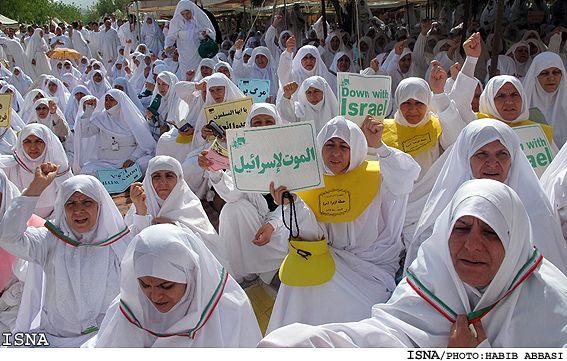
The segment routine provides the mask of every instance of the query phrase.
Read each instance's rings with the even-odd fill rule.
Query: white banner
[[[361,126],[366,116],[371,115],[381,120],[386,117],[391,96],[391,77],[378,75],[374,76],[340,72],[337,74],[338,90],[339,114]]]
[[[512,128],[516,133],[520,140],[520,146],[534,170],[539,179],[553,159],[555,155],[551,148],[550,144],[546,135],[541,126],[534,124],[532,125],[520,126]]]

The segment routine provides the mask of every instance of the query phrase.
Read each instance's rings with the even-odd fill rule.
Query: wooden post
[[[495,22],[494,34],[492,47],[492,51],[490,71],[490,78],[494,77],[496,74],[498,62],[498,57],[500,50],[501,44],[502,22],[503,15],[504,11],[504,0],[497,0],[497,12]]]
[[[326,42],[327,36],[327,29],[326,24],[327,26],[326,17],[325,0],[321,0],[322,11],[322,15],[323,29],[323,37]]]

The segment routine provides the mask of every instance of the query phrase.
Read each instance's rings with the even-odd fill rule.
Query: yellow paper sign
[[[249,110],[253,104],[253,97],[247,97],[239,99],[208,106],[204,107],[205,116],[208,124],[212,120],[217,124],[225,129],[236,129],[244,127],[248,114]]]
[[[12,106],[13,94],[9,93],[0,94],[0,128],[9,128],[11,124],[11,118]]]

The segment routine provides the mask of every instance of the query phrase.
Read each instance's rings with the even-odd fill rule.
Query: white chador
[[[86,174],[102,169],[122,168],[123,164],[128,160],[138,162],[144,172],[148,162],[154,154],[155,142],[142,115],[126,93],[116,89],[111,89],[105,95],[109,95],[118,103],[109,109],[105,109],[105,100],[100,100],[92,115],[83,117],[75,123],[75,127],[80,126],[80,130],[76,130],[77,134],[76,138],[88,138],[92,136],[97,136],[98,147],[85,153],[92,156],[91,160],[82,168],[82,172]]]
[[[143,183],[143,187],[146,195],[147,215],[137,215],[134,203],[125,217],[125,221],[130,228],[134,236],[152,224],[154,218],[164,218],[181,227],[189,228],[196,234],[219,261],[229,270],[226,260],[226,252],[219,236],[209,220],[200,200],[189,188],[183,177],[182,165],[175,159],[168,156],[157,156],[150,160]],[[159,197],[152,183],[152,174],[163,170],[175,172],[177,179],[177,183],[165,200]]]
[[[39,28],[35,30],[26,47],[26,54],[27,58],[32,64],[33,73],[27,74],[34,80],[42,74],[48,74],[52,71],[47,57],[45,53],[50,50],[49,49],[44,39],[39,34],[43,31]]]
[[[367,201],[368,206],[358,208],[361,213],[352,221],[320,222],[311,208],[299,196],[295,202],[300,237],[305,241],[317,241],[326,238],[336,269],[333,277],[324,284],[306,287],[294,287],[281,283],[268,328],[268,332],[297,321],[314,325],[332,322],[345,322],[358,321],[368,317],[373,304],[387,301],[396,286],[394,276],[399,267],[399,256],[402,249],[401,233],[408,195],[419,172],[419,167],[409,155],[384,145],[378,149],[368,148],[364,134],[356,124],[338,116],[329,121],[323,128],[317,138],[318,151],[322,152],[323,145],[331,138],[340,138],[350,146],[350,164],[343,174],[335,175],[324,165],[324,171],[330,182],[335,177],[345,177],[348,173],[359,174],[359,179],[366,178],[367,189],[375,186],[374,190],[366,189],[362,193],[371,192],[375,194],[360,194],[358,204]],[[358,167],[371,164],[365,162],[365,158],[379,160],[379,174],[374,167],[372,172]],[[356,190],[354,185],[349,192]],[[285,214],[289,214],[288,205]]]
[[[36,166],[49,162],[60,166],[56,179],[42,194],[35,203],[34,213],[41,217],[46,218],[51,215],[54,210],[54,203],[56,196],[60,189],[61,183],[73,175],[70,170],[67,157],[62,145],[56,135],[45,126],[40,124],[30,124],[24,127],[17,138],[16,149],[12,155],[0,156],[0,168],[2,168],[10,180],[22,191],[29,186],[34,177]],[[41,139],[45,144],[45,149],[37,158],[33,159],[24,151],[23,141],[27,139],[31,134]]]
[[[466,126],[458,138],[449,154],[433,188],[428,198],[421,216],[417,224],[415,234],[407,253],[406,262],[406,268],[417,258],[419,246],[432,234],[434,224],[442,210],[450,201],[455,192],[461,184],[474,178],[470,159],[479,149],[487,144],[497,140],[507,149],[510,155],[511,165],[504,183],[511,187],[518,194],[524,205],[528,214],[534,234],[534,244],[548,260],[563,272],[567,272],[567,248],[557,219],[536,175],[521,149],[519,140],[515,132],[504,123],[494,119],[485,118],[473,121]]]
[[[42,267],[44,274],[44,287],[41,286],[41,280],[36,284],[26,281],[26,287],[39,287],[34,297],[22,299],[19,313],[31,313],[30,321],[34,318],[33,312],[40,312],[40,325],[28,324],[35,331],[45,332],[51,347],[77,347],[95,334],[111,302],[119,292],[120,272],[120,263],[131,237],[119,211],[103,186],[95,177],[80,175],[69,179],[63,183],[55,203],[54,218],[42,228],[27,227],[26,223],[32,214],[38,197],[17,197],[12,203],[0,224],[1,246],[14,255]],[[64,211],[65,203],[76,192],[83,193],[99,204],[98,218],[92,229],[85,233],[79,233],[73,230],[69,224]],[[16,331],[28,331],[33,330],[29,328]]]
[[[437,221],[433,235],[424,244],[410,270],[412,275],[401,281],[388,303],[375,305],[372,310],[372,317],[356,323],[338,323],[315,327],[297,324],[273,332],[260,343],[260,347],[420,347],[425,348],[448,347],[451,327],[457,315],[468,315],[470,319],[481,321],[487,338],[477,347],[564,347],[567,336],[567,312],[563,306],[567,301],[567,278],[533,248],[530,223],[521,201],[512,189],[501,183],[491,180],[473,180],[464,184],[454,196]],[[463,216],[473,216],[488,224],[497,234],[505,252],[501,265],[489,284],[480,291],[461,280],[454,267],[449,248],[449,237],[456,221]]]
[[[262,336],[250,302],[246,294],[191,230],[163,224],[149,227],[135,237],[127,251],[121,266],[123,274],[120,285],[120,293],[109,309],[97,337],[84,346],[107,348],[112,347],[146,348],[155,347],[255,347]],[[176,283],[186,284],[185,292],[179,301],[167,312],[160,312],[142,291],[138,277],[153,277]]]
[[[221,211],[219,221],[219,234],[225,245],[229,262],[236,280],[257,273],[265,283],[270,284],[287,253],[286,232],[282,226],[278,231],[277,227],[281,220],[281,211],[270,209],[270,205],[264,196],[258,193],[243,193],[236,189],[231,171],[206,171],[210,182],[220,197],[227,202]],[[263,114],[271,116],[277,124],[281,123],[274,105],[263,103],[253,104],[249,112],[245,127],[250,127],[251,119],[258,115]],[[253,242],[259,229],[269,222],[276,230],[272,233],[270,242],[263,246],[257,246]]]
[[[566,177],[567,173],[567,146],[564,145],[540,178],[541,184],[544,191],[550,201],[553,212],[559,221],[562,229],[563,238],[567,239],[567,185]]]

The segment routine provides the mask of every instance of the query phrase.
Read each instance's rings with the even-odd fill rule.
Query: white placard
[[[541,126],[537,124],[521,126],[513,128],[520,140],[520,146],[534,170],[539,179],[553,159],[555,155],[551,148],[550,144],[546,135]]]
[[[368,114],[382,120],[386,117],[389,103],[391,100],[391,77],[379,75],[373,76],[339,72],[337,75],[339,111],[340,115],[362,126],[364,119]]]

